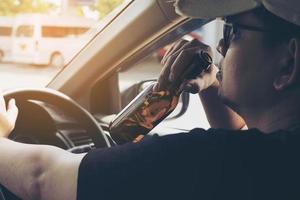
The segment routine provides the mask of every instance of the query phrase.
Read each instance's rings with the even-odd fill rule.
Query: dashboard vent
[[[61,139],[65,142],[69,152],[76,153],[85,153],[95,148],[95,146],[92,139],[87,133],[85,130],[79,129],[73,130],[75,129],[63,129],[65,130],[60,130],[58,135],[59,135]]]
[[[88,133],[85,130],[81,129],[63,129],[59,131],[60,134],[63,138],[69,145],[67,146],[71,147],[75,147],[78,146],[87,145],[94,146],[93,140],[92,139]]]
[[[71,132],[73,133],[69,133],[68,136],[71,141],[74,145],[75,146],[88,145],[92,143],[93,143],[92,139],[89,135],[88,136],[86,132]]]

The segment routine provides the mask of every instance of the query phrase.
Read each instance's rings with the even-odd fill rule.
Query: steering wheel
[[[79,119],[81,123],[85,125],[88,133],[92,139],[94,143],[96,148],[107,147],[111,146],[109,141],[107,137],[100,126],[91,114],[77,103],[69,97],[62,93],[52,89],[46,88],[40,89],[21,89],[4,92],[3,96],[5,97],[6,103],[9,99],[13,98],[15,99],[20,111],[22,112],[21,102],[32,100],[38,101],[42,102],[47,103],[65,111],[69,114],[71,114]],[[0,186],[0,200],[6,200],[19,199],[10,194],[7,194],[6,189]]]

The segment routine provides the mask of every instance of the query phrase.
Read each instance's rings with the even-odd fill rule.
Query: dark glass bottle
[[[180,95],[182,91],[179,88],[182,83],[185,79],[190,79],[194,78],[198,75],[205,70],[208,70],[212,62],[212,60],[208,53],[201,51],[195,54],[195,56],[188,68],[183,72],[181,77],[168,85],[166,89],[162,91],[154,91],[153,88],[156,83],[154,83],[149,86],[144,90],[125,107],[114,119],[110,124],[109,128],[110,134],[113,139],[117,144],[121,144],[129,142],[133,142],[137,141],[149,132],[172,112],[175,108],[178,103]]]

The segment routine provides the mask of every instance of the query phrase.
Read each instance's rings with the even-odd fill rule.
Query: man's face
[[[261,32],[237,28],[230,41],[228,48],[225,48],[226,55],[225,55],[223,46],[223,54],[224,58],[221,62],[221,71],[220,88],[219,92],[224,102],[238,112],[242,111],[244,109],[258,109],[265,108],[271,104],[274,98],[275,92],[273,88],[273,81],[276,67],[273,67],[278,64],[277,56],[280,51],[276,48],[271,48],[270,45],[267,45],[265,40],[268,34]],[[247,12],[247,13],[234,16],[227,22],[257,27],[264,27],[263,23],[251,12]]]

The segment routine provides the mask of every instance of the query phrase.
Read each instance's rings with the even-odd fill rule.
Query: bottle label
[[[195,56],[191,64],[184,71],[179,78],[162,91],[153,91],[154,84],[149,86],[142,92],[127,106],[120,112],[112,122],[109,127],[112,138],[119,144],[125,143],[131,141],[140,141],[143,135],[145,135],[149,132],[157,125],[169,115],[175,108],[178,102],[180,93],[181,93],[180,86],[185,79],[192,79],[194,78],[210,67],[212,60],[208,53],[200,50]]]
[[[149,130],[153,129],[158,123],[159,119],[163,118],[166,114],[168,114],[174,110],[177,104],[179,96],[172,96],[169,91],[161,91],[159,92],[153,92],[148,95],[142,105],[130,116],[124,120],[124,125],[127,126],[134,126],[138,125],[145,128]]]
[[[110,127],[110,133],[112,137],[117,143],[121,144],[130,141],[136,142],[140,140],[142,136],[148,133],[158,124],[170,114],[175,108],[179,100],[179,96],[174,95],[168,91],[163,91],[155,92],[151,91],[151,92],[144,96],[143,101],[139,102],[132,111],[126,115],[124,114],[121,120],[116,123],[112,123]]]

